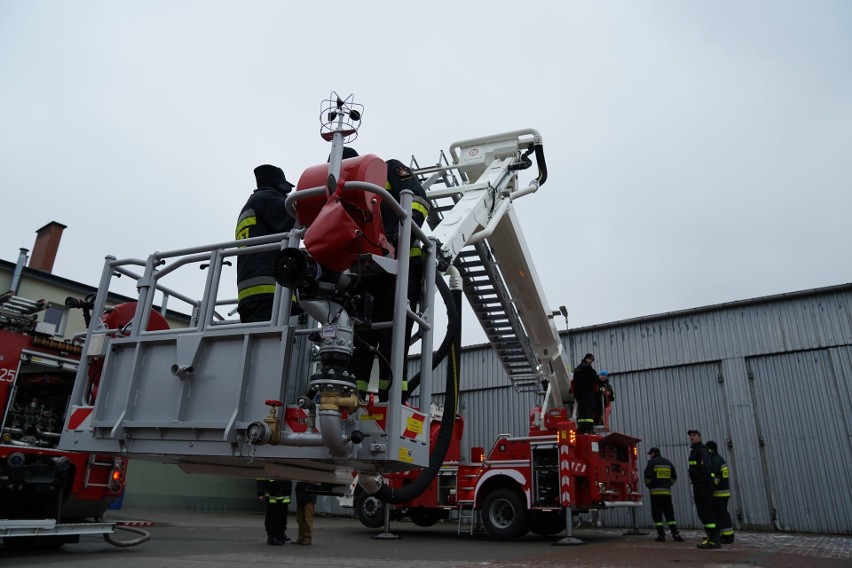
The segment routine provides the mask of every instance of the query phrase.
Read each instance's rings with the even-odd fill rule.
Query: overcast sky
[[[538,193],[517,201],[518,214],[551,306],[567,305],[571,328],[742,299],[852,282],[852,1],[813,1],[447,2],[112,1],[0,0],[0,190],[3,194],[0,258],[16,262],[19,247],[32,249],[37,229],[53,220],[67,225],[53,273],[97,286],[105,255],[142,258],[153,252],[231,240],[238,212],[254,186],[253,168],[262,163],[278,164],[294,182],[306,167],[326,160],[329,147],[319,136],[320,104],[333,91],[353,95],[365,108],[358,150],[428,164],[457,140],[531,127],[542,133],[550,178]],[[481,331],[466,323],[465,344],[485,341]]]

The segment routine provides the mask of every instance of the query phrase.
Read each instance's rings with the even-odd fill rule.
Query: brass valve
[[[283,406],[282,402],[278,400],[266,400],[265,404],[270,407],[268,415],[264,417],[263,421],[268,427],[270,435],[269,443],[275,445],[279,444],[280,438],[280,419],[278,415],[278,408]]]

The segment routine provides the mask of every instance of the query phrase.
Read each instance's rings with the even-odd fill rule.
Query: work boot
[[[277,546],[281,546],[285,544],[285,541],[277,537],[273,537],[271,536],[267,538],[267,543],[268,545]]]
[[[663,533],[658,533],[657,537],[655,538],[655,542],[665,542],[665,534]]]
[[[678,542],[684,542],[684,540],[678,531],[677,533],[672,533],[672,537],[673,541]]]
[[[708,531],[707,535],[701,543],[697,545],[697,548],[702,549],[718,549],[722,547],[719,543],[719,536],[718,532],[714,531]]]
[[[729,535],[722,535],[719,540],[720,543],[727,544],[733,544],[735,541],[734,533]]]

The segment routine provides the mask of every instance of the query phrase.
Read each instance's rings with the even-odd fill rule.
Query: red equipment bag
[[[322,196],[296,201],[297,219],[302,226],[308,227],[303,240],[306,251],[324,268],[338,272],[349,269],[361,254],[393,255],[394,251],[384,233],[380,209],[382,198],[376,194],[355,190],[343,190],[343,184],[348,181],[363,181],[385,188],[387,167],[384,161],[372,154],[347,159],[342,161],[340,178],[334,193],[328,197]],[[297,186],[297,191],[322,186],[327,182],[328,164],[321,164],[307,169],[302,175]]]

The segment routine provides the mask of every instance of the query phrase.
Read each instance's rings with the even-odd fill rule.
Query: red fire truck
[[[459,532],[472,532],[480,523],[490,535],[501,538],[518,538],[530,532],[540,535],[554,535],[567,529],[571,535],[570,518],[566,524],[566,512],[579,513],[616,507],[641,507],[641,495],[637,461],[637,443],[641,440],[619,433],[610,433],[605,425],[593,434],[578,434],[575,420],[570,419],[565,408],[555,408],[543,413],[540,406],[531,410],[528,436],[518,437],[503,433],[488,447],[473,447],[468,460],[460,454],[463,420],[458,416],[452,443],[439,473],[424,492],[411,501],[393,505],[387,515],[389,519],[400,520],[408,519],[418,526],[430,526],[443,519],[458,518]],[[385,525],[386,503],[358,488],[353,496],[356,517],[368,528],[379,528]],[[400,488],[408,485],[418,472],[386,474],[383,481],[391,487]]]
[[[104,512],[124,494],[126,458],[62,450],[57,447],[65,418],[66,408],[82,353],[82,342],[54,340],[51,335],[38,332],[38,314],[46,308],[44,300],[31,301],[8,292],[0,297],[0,423],[2,430],[0,441],[0,533],[6,546],[57,546],[78,541],[82,534],[103,534],[112,544],[127,545],[111,538],[116,524],[103,521]],[[69,298],[70,303],[83,302]]]

